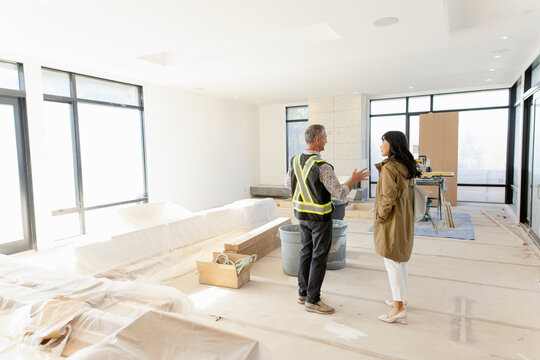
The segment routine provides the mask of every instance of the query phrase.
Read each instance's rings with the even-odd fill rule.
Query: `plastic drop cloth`
[[[272,359],[270,352],[255,340],[247,338],[228,332],[207,326],[178,315],[152,311],[148,311],[126,326],[100,342],[76,353],[70,360],[89,360],[93,359],[108,360],[130,360],[134,359],[147,360],[159,359],[164,360],[188,359],[207,360],[263,360]]]
[[[182,219],[173,220],[173,216],[163,216],[163,224],[158,224],[159,216],[153,213],[150,215],[151,221],[145,222],[139,219],[138,224],[149,224],[153,226],[115,235],[103,241],[86,244],[75,249],[77,272],[81,274],[91,274],[95,276],[118,280],[133,280],[149,283],[162,283],[175,278],[195,269],[196,260],[212,258],[212,251],[222,251],[224,243],[257,227],[278,218],[277,208],[273,199],[244,199],[221,207],[193,213],[182,212]],[[144,205],[137,205],[137,219],[144,217]],[[125,208],[121,211],[128,212],[130,208]]]
[[[72,329],[71,323],[75,317],[86,311],[89,307],[83,299],[70,298],[61,296],[58,296],[40,303],[34,309],[30,306],[24,306],[13,312],[13,318],[8,329],[12,331],[11,337],[19,339],[19,346],[38,349],[45,349],[56,356],[61,356],[66,343],[71,333]]]
[[[170,201],[164,201],[162,202],[148,203],[136,205],[130,205],[122,207],[105,208],[93,215],[92,220],[101,225],[98,227],[94,227],[92,231],[92,235],[98,235],[105,238],[109,238],[112,236],[155,226],[162,224],[176,221],[191,216],[192,212]]]
[[[212,252],[223,248],[223,243],[279,217],[273,199],[246,199],[218,208],[192,213],[171,203],[148,204],[122,209],[109,218],[113,224],[98,241],[87,239],[83,245],[66,247],[57,253],[58,257],[52,252],[46,260],[59,260],[56,269],[45,268],[0,255],[0,359],[58,359],[68,357],[76,359],[272,359],[270,352],[256,341],[200,324],[176,315],[188,313],[192,307],[191,300],[173,287],[146,284],[142,282],[163,282],[194,270],[196,261],[202,258],[212,258]],[[115,281],[111,279],[134,279],[139,282]],[[99,278],[80,274],[99,274]],[[76,254],[74,263],[68,262]]]
[[[0,254],[0,359],[56,359],[101,341],[111,334],[129,324],[150,309],[181,313],[191,312],[192,304],[189,298],[176,289],[169,287],[129,282],[118,282],[90,277],[74,277],[22,263],[16,259]]]

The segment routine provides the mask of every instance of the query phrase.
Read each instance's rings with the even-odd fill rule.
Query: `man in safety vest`
[[[365,169],[360,171],[354,170],[350,179],[341,185],[331,165],[319,157],[328,139],[323,125],[309,125],[305,133],[305,139],[307,146],[303,153],[292,158],[285,184],[291,188],[293,195],[292,199],[295,216],[299,220],[302,246],[299,261],[298,279],[299,291],[298,303],[305,304],[306,311],[324,314],[333,314],[335,309],[320,300],[320,291],[325,275],[328,256],[332,240],[332,205],[331,198],[342,199],[346,197],[357,182],[368,179],[370,173]]]

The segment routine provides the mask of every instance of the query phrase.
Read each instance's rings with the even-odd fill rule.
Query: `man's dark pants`
[[[315,221],[299,220],[301,236],[302,248],[300,252],[298,276],[299,296],[307,296],[306,300],[308,303],[317,304],[320,300],[320,292],[326,271],[328,255],[330,250],[332,239],[332,220],[327,221]]]

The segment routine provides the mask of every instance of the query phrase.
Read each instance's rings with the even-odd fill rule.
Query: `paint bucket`
[[[345,215],[346,206],[348,205],[348,201],[343,200],[339,200],[335,199],[337,200],[332,200],[333,208],[332,215],[332,219],[334,219],[343,220]]]
[[[302,247],[300,236],[300,227],[297,223],[292,225],[284,225],[279,228],[279,234],[281,241],[283,273],[292,276],[297,276],[298,272],[300,251]],[[346,265],[346,237],[348,226],[347,222],[343,220],[333,220],[332,243],[328,257],[327,266],[327,270],[336,270],[343,269]]]

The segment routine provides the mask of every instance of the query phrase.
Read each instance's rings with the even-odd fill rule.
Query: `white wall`
[[[151,201],[170,200],[191,210],[198,210],[222,205],[229,202],[249,196],[249,186],[259,184],[259,149],[258,142],[259,132],[257,106],[249,105],[202,95],[193,94],[153,84],[144,84],[145,116],[149,196]]]
[[[305,103],[296,103],[269,105],[261,105],[259,108],[259,135],[260,157],[260,183],[271,185],[282,185],[286,172],[286,107],[303,105],[307,105],[307,99]]]

